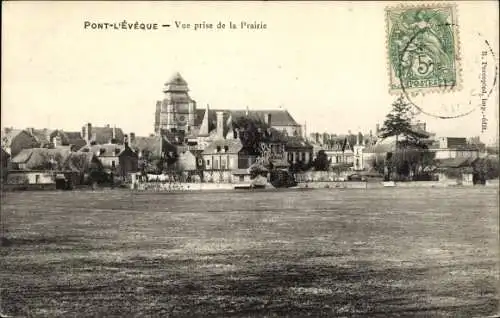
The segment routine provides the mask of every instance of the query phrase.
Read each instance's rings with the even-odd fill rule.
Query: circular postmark
[[[399,56],[398,65],[398,75],[402,94],[417,112],[442,119],[451,119],[465,116],[479,110],[484,113],[488,100],[497,84],[498,76],[498,63],[494,52],[491,46],[481,33],[474,32],[467,38],[466,45],[461,48],[461,56],[457,54],[455,61],[440,60],[436,60],[436,51],[427,45],[436,39],[426,38],[425,34],[428,29],[422,28],[410,38]],[[413,87],[412,82],[403,76],[410,72],[417,82],[421,78],[425,80],[431,78],[438,79],[434,90],[421,89]],[[448,76],[449,68],[442,66],[452,62],[458,70],[457,74],[460,78],[452,78]],[[458,28],[458,26],[447,23],[446,24],[434,26],[442,29],[444,34],[452,35],[449,31],[454,27]]]

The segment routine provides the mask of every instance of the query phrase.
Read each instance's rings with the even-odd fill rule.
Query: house
[[[306,165],[310,164],[314,158],[313,147],[310,143],[305,140],[304,138],[295,136],[285,136],[285,150],[288,161],[293,164],[301,162]]]
[[[67,158],[64,164],[62,169],[64,174],[71,175],[73,184],[85,184],[94,173],[99,172],[103,170],[102,164],[95,154],[91,152],[71,152]]]
[[[70,154],[69,149],[58,149],[36,148],[24,149],[14,157],[11,159],[12,168],[9,172],[7,178],[7,183],[13,185],[23,185],[56,186],[56,174],[63,171],[65,162]]]
[[[239,152],[242,150],[243,146],[239,138],[234,138],[232,139],[221,139],[215,140],[206,147],[201,154],[204,162],[204,180],[216,182],[231,182],[232,170],[239,169]]]
[[[176,152],[177,148],[169,142],[165,136],[154,135],[146,137],[135,136],[135,133],[130,133],[128,138],[128,142],[131,149],[135,151],[140,159],[144,158],[148,159],[155,158],[159,158],[170,152]]]
[[[125,144],[125,135],[122,129],[115,126],[111,127],[109,124],[103,127],[94,127],[91,123],[87,123],[82,127],[81,136],[85,141],[87,145],[100,144],[98,145],[111,143],[112,144]]]
[[[19,154],[23,149],[27,149],[36,148],[40,147],[40,141],[36,137],[25,130],[21,130],[9,128],[5,128],[2,132],[2,143],[1,141],[2,147],[12,158]]]
[[[479,150],[476,146],[472,145],[467,142],[467,138],[463,137],[440,137],[432,143],[429,147],[429,151],[434,152],[436,159],[442,159],[465,158],[472,158],[474,159],[479,157]]]
[[[461,185],[474,185],[474,165],[478,158],[463,157],[461,158],[452,158],[440,159],[436,160],[437,166],[436,173],[440,182],[456,184]]]
[[[50,140],[51,144],[55,147],[64,146],[68,146],[73,151],[77,151],[87,144],[87,141],[82,137],[81,132],[69,132],[61,130],[53,130],[50,135]]]
[[[47,147],[50,145],[51,141],[50,134],[51,136],[52,130],[46,128],[42,129],[38,129],[32,128],[31,127],[25,129],[28,133],[34,137],[38,142],[38,147],[42,148]]]
[[[127,176],[130,173],[138,171],[138,154],[130,148],[127,143],[124,145],[107,143],[109,144],[105,144],[87,145],[80,149],[80,152],[89,152],[94,154],[102,164],[103,169],[107,172],[123,177]]]

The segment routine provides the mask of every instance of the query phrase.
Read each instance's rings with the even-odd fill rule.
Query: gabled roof
[[[27,132],[33,135],[40,144],[41,147],[50,143],[50,136],[52,131],[53,133],[53,130],[47,129],[33,129],[32,132],[28,131]]]
[[[9,129],[7,130],[2,130],[1,138],[1,142],[3,147],[10,147],[12,143],[13,139],[21,133],[28,133],[20,129]]]
[[[230,114],[233,121],[241,117],[248,118],[260,122],[266,122],[267,118],[266,117],[268,114],[271,115],[271,126],[299,126],[299,125],[290,114],[287,110],[244,110],[222,109],[209,109],[209,117],[208,117],[210,125],[209,128],[209,132],[216,128],[216,113],[220,111],[224,112],[224,121],[226,122]],[[205,115],[207,109],[197,109],[195,116],[195,126],[200,126]]]
[[[92,136],[94,141],[98,144],[106,144],[110,142],[112,138],[113,134],[113,129],[115,129],[115,134],[116,132],[115,138],[117,142],[118,143],[122,144],[124,141],[124,134],[122,129],[120,128],[106,127],[92,127],[91,130]]]
[[[24,164],[23,170],[34,170],[38,169],[51,161],[56,161],[60,168],[71,153],[68,149],[61,149],[33,148],[31,149],[24,149],[11,160],[12,163],[17,164]]]
[[[115,144],[100,144],[102,145],[97,145],[85,146],[81,148],[79,152],[89,152],[93,153],[98,157],[116,157],[121,155],[127,148],[125,145]]]
[[[61,130],[54,130],[50,135],[51,139],[57,136],[61,137],[61,144],[64,145],[68,145],[66,146],[73,145],[73,150],[78,150],[87,144],[87,142],[81,137],[81,133],[79,132],[68,132]]]
[[[242,148],[243,147],[241,142],[240,139],[218,139],[220,140],[215,140],[208,145],[201,154],[207,155],[206,154],[226,153],[229,154],[237,154]],[[217,147],[220,147],[220,152],[217,152]],[[225,151],[225,147],[227,147],[227,151]]]
[[[165,152],[172,152],[176,150],[175,146],[170,143],[164,136],[150,136],[148,137],[135,137],[135,141],[129,146],[135,151],[148,152],[156,156],[161,156],[162,151]]]

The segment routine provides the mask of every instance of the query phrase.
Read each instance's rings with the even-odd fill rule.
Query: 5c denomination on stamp
[[[456,8],[453,4],[432,5],[425,4],[416,6],[403,6],[386,8],[387,37],[389,58],[390,92],[399,94],[403,91],[417,91],[421,93],[457,90],[460,82],[459,47]]]

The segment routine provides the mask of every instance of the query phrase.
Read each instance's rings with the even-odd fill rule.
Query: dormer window
[[[218,154],[221,150],[221,147],[219,146],[217,146],[216,151]]]
[[[120,148],[115,148],[115,155],[118,155],[120,152]]]
[[[103,155],[106,151],[106,149],[105,148],[101,148],[99,151],[99,155]]]
[[[229,148],[226,144],[224,147],[224,152],[228,152],[229,150]]]

